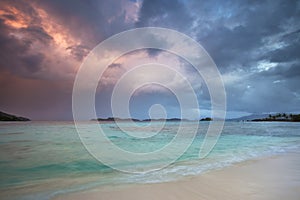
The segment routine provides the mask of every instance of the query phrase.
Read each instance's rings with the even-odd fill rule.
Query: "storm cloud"
[[[78,69],[84,59],[97,44],[115,34],[129,29],[149,26],[170,28],[186,34],[194,39],[204,47],[215,62],[222,76],[225,85],[227,96],[228,118],[250,113],[289,112],[300,112],[300,56],[300,1],[275,0],[271,1],[238,1],[234,0],[226,1],[216,0],[212,1],[156,0],[140,0],[98,1],[94,0],[82,1],[61,1],[57,0],[45,1],[23,1],[0,1],[0,77],[1,89],[0,110],[11,112],[37,119],[71,119],[72,113],[71,106],[72,85]],[[164,60],[164,52],[148,49],[146,54],[142,52],[131,53],[128,57],[117,61],[110,66],[105,77],[106,83],[105,88],[100,88],[97,97],[97,111],[101,117],[106,117],[111,115],[109,108],[110,91],[116,78],[130,68],[128,62],[129,57],[142,60],[157,59]],[[134,117],[147,118],[147,112],[140,114],[137,110],[147,110],[151,102],[159,103],[159,97],[165,102],[166,108],[170,110],[170,116],[174,117],[178,115],[177,106],[170,94],[150,95],[144,93],[134,100],[137,109],[132,106]],[[198,95],[201,108],[209,113],[209,93],[203,84]],[[187,77],[192,78],[193,73],[186,65],[183,70]],[[50,109],[42,110],[42,106]],[[172,62],[178,65],[182,62]]]

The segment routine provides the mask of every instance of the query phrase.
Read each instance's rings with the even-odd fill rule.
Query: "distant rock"
[[[5,113],[0,111],[0,121],[30,121],[30,119],[22,117],[20,117],[13,115]]]
[[[200,119],[200,121],[212,121],[212,118],[208,117]]]

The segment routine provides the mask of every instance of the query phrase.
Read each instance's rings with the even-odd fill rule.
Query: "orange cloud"
[[[68,78],[74,78],[76,72],[80,64],[81,60],[88,52],[88,48],[82,45],[82,40],[72,34],[72,30],[67,29],[64,25],[60,23],[58,19],[52,16],[48,13],[36,3],[32,2],[10,2],[0,3],[1,8],[0,11],[0,18],[6,26],[7,38],[11,38],[20,42],[27,42],[26,51],[18,56],[26,56],[43,55],[43,62],[37,67],[41,69],[36,74],[40,78]],[[15,68],[23,68],[22,63],[19,63]]]
[[[31,20],[30,21],[30,17],[23,13],[21,11],[14,7],[6,4],[2,4],[1,7],[2,7],[0,10],[0,17],[4,22],[7,25],[13,28],[24,28],[28,27],[29,24]]]
[[[78,39],[73,37],[69,30],[68,30],[62,25],[55,21],[46,11],[41,8],[40,8],[35,5],[33,5],[34,7],[41,19],[41,25],[45,30],[48,34],[52,36],[54,40],[56,45],[60,48],[66,50],[69,46],[78,45],[82,42]]]

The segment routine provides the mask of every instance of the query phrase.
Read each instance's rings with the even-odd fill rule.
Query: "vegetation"
[[[30,121],[30,119],[22,117],[20,117],[13,115],[5,113],[0,111],[0,121]]]
[[[271,115],[271,114],[266,118],[258,119],[250,120],[253,121],[283,121],[296,122],[300,122],[300,114],[289,114],[283,113],[279,113],[275,115]]]
[[[208,117],[204,118],[203,118],[199,121],[212,121],[212,118]]]

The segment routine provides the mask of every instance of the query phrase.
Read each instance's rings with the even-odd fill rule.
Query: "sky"
[[[0,5],[0,110],[6,112],[28,117],[34,120],[72,120],[72,90],[77,71],[85,58],[96,45],[113,35],[130,29],[150,26],[168,28],[184,33],[198,42],[204,47],[216,64],[221,74],[225,86],[227,101],[227,117],[232,118],[255,113],[300,112],[300,1],[289,0],[249,1],[231,0],[227,1],[215,0],[210,1],[194,0],[122,0],[106,1],[88,0],[84,1],[74,0],[30,0],[1,0]],[[99,84],[96,96],[96,109],[98,117],[111,117],[110,102],[112,89],[121,75],[138,63],[153,62],[168,64],[177,69],[189,79],[196,90],[202,117],[209,116],[210,111],[209,94],[205,85],[182,59],[167,52],[147,49],[134,51],[121,57],[109,66]],[[130,110],[133,118],[149,118],[148,111],[152,105],[161,104],[165,107],[168,117],[180,117],[179,103],[168,89],[153,85],[148,85],[137,90],[131,99]],[[175,87],[181,88],[181,84],[164,73],[157,78],[172,80]],[[140,73],[132,83],[141,77],[152,75]]]

